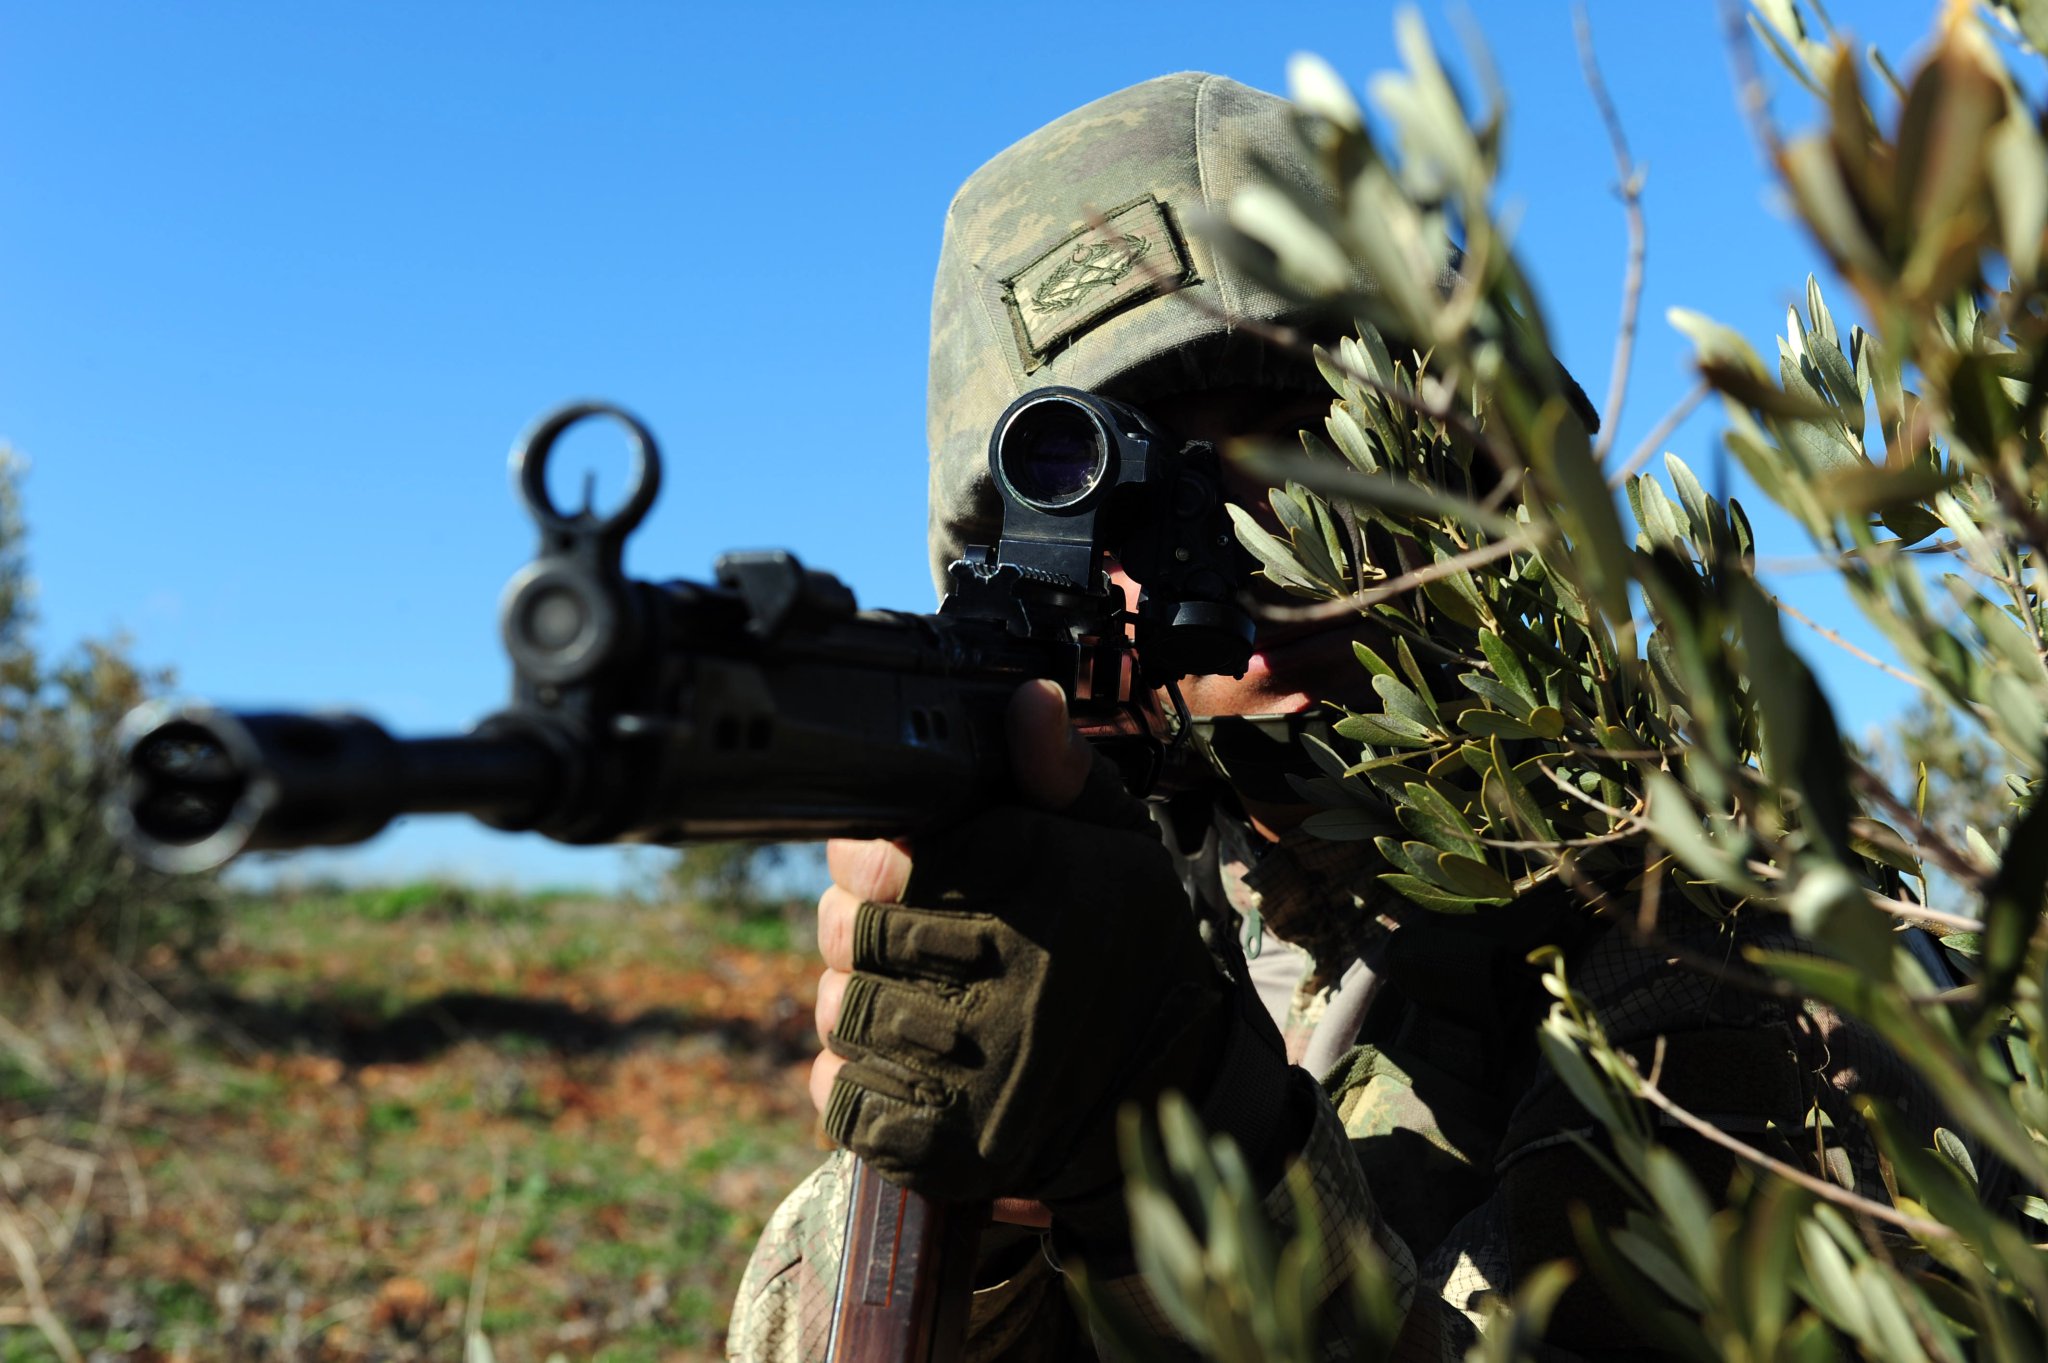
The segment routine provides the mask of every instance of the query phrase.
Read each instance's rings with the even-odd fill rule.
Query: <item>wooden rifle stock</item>
[[[939,1203],[890,1183],[857,1158],[853,1164],[846,1226],[827,1357],[829,1363],[947,1363],[962,1356],[977,1242],[987,1215],[987,1207]]]

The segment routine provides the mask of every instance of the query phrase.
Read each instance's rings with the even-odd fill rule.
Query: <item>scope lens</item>
[[[1059,509],[1078,503],[1098,484],[1107,462],[1107,444],[1094,418],[1081,407],[1065,400],[1049,399],[1029,406],[1016,415],[1002,436],[998,461],[1005,479],[1020,498],[1040,509]]]

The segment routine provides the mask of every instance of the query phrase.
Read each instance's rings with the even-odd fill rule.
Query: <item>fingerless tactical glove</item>
[[[1063,815],[1010,806],[982,812],[954,831],[918,841],[903,904],[863,904],[854,923],[853,968],[830,1046],[845,1059],[825,1108],[826,1131],[888,1177],[943,1200],[985,1200],[1000,1195],[1037,1197],[1083,1239],[1116,1238],[1123,1220],[1114,1115],[1126,1100],[1148,1104],[1168,1088],[1200,1101],[1233,1048],[1232,985],[1204,945],[1174,865],[1139,804],[1120,790],[1107,799],[1099,772],[1075,808]],[[1253,1107],[1284,1106],[1285,1061],[1259,1046],[1266,1092]],[[1091,805],[1106,822],[1082,821]],[[1264,1112],[1250,1126],[1274,1125]]]

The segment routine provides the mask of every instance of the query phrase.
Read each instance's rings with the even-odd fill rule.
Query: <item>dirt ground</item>
[[[777,1201],[819,1157],[803,1079],[812,1055],[812,966],[802,925],[775,921],[714,930],[680,908],[409,889],[237,904],[224,939],[191,970],[162,960],[139,972],[99,971],[81,984],[0,988],[0,1359],[387,1360],[463,1358],[465,1339],[479,1330],[499,1361],[719,1359],[729,1306],[749,1248]]]

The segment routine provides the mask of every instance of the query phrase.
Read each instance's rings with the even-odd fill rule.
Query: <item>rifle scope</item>
[[[993,465],[1006,491],[1032,509],[1043,512],[1071,511],[1100,487],[1113,464],[1112,434],[1096,409],[1064,394],[1050,393],[1013,407],[997,431]]]

